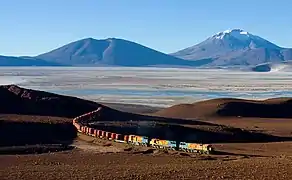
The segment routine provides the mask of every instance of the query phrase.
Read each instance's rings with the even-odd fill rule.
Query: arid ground
[[[80,135],[71,142],[76,149],[66,151],[37,154],[11,155],[0,155],[0,171],[1,179],[102,179],[159,179],[163,178],[172,179],[290,179],[292,176],[292,141],[284,142],[260,143],[222,143],[214,145],[216,150],[220,152],[218,155],[202,155],[181,153],[169,151],[168,152],[135,147],[109,142]],[[0,119],[21,119],[25,121],[36,119],[43,122],[52,121],[60,123],[64,121],[59,118],[28,116],[2,115]],[[238,126],[244,126],[248,128],[254,128],[250,123],[256,119],[243,119],[251,122],[247,123],[242,123]],[[259,128],[270,130],[269,122],[262,126],[258,124]],[[283,123],[281,126],[291,126],[290,122]],[[276,127],[277,131],[281,132],[281,127]],[[282,132],[286,134],[285,127]],[[265,121],[270,121],[266,118]]]
[[[250,101],[234,99],[217,99],[191,104],[178,105],[165,109],[153,109],[143,106],[109,104],[103,105],[75,98],[24,89],[14,86],[2,86],[0,89],[1,97],[0,134],[1,132],[0,179],[134,179],[280,179],[292,179],[292,141],[291,100],[287,98],[272,99],[264,101]],[[177,133],[182,138],[188,137],[186,132],[197,134],[207,142],[211,142],[217,153],[210,155],[191,154],[182,152],[157,150],[146,147],[137,147],[93,138],[78,134],[71,124],[72,117],[94,109],[102,105],[105,110],[102,115],[106,123],[126,123],[129,118],[135,121],[144,121],[148,120],[157,124],[168,124],[170,132]],[[53,148],[49,145],[61,144],[68,148]],[[136,114],[132,114],[131,107],[135,109]],[[119,125],[120,130],[128,127]],[[18,150],[19,146],[27,148]],[[157,115],[164,118],[156,118]],[[44,148],[39,147],[48,145]]]

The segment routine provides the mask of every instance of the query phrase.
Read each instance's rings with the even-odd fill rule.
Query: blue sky
[[[73,41],[88,37],[99,39],[111,37],[121,38],[133,41],[166,53],[170,53],[198,43],[210,36],[218,32],[234,28],[240,28],[267,39],[274,43],[284,47],[292,47],[292,0],[246,0],[242,1],[226,0],[109,0],[4,0],[0,0],[0,55],[13,55],[17,56],[26,55],[36,55],[53,49]]]

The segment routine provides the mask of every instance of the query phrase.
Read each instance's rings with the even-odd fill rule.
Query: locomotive
[[[142,139],[144,140],[143,144],[146,144],[154,148],[165,149],[172,150],[176,150],[188,152],[196,152],[202,154],[209,154],[213,152],[213,149],[211,145],[209,144],[203,144],[191,143],[176,141],[169,140],[165,140],[154,138],[150,140],[149,141],[148,137],[143,136],[139,136],[131,135],[135,137],[134,140],[133,144],[141,144],[143,143],[138,141]],[[148,140],[148,142],[145,141]]]

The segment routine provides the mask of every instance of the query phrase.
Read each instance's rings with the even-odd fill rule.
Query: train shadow
[[[142,136],[146,136],[150,138],[155,138],[171,140],[178,141],[198,143],[237,143],[260,142],[271,142],[288,141],[292,141],[292,137],[280,137],[262,133],[263,132],[258,132],[243,130],[239,128],[228,127],[224,127],[220,126],[214,128],[208,127],[205,129],[201,129],[197,128],[187,127],[179,125],[163,124],[156,123],[152,124],[139,124],[139,121],[137,124],[133,123],[131,124],[127,123],[113,124],[101,123],[103,124],[96,123],[89,125],[92,127],[100,130],[122,134],[130,134]]]
[[[222,155],[229,156],[242,156],[243,158],[256,157],[267,157],[269,156],[257,155],[246,154],[238,153],[234,153],[223,151],[219,151],[215,150],[217,151],[212,152],[212,155],[220,155],[224,156]]]
[[[202,125],[217,126],[217,124],[195,120],[180,119],[174,118],[170,118],[154,116],[144,115],[131,113],[118,111],[113,109],[108,108],[104,108],[99,112],[90,116],[87,120],[91,122],[97,121],[96,122],[102,121],[111,122],[117,120],[115,121],[124,122],[135,121],[144,122],[148,122],[149,124],[154,123],[176,124],[185,125]]]

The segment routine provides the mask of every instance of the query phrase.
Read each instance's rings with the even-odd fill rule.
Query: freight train
[[[86,121],[86,116],[92,115],[92,114],[97,112],[99,109],[98,110],[82,115],[74,119],[73,120],[73,124],[79,132],[93,137],[103,138],[104,139],[111,140],[122,143],[126,143],[130,144],[150,147],[162,149],[175,150],[189,152],[196,152],[202,154],[209,154],[213,152],[214,151],[213,147],[209,144],[203,144],[191,143],[169,140],[165,140],[154,138],[150,138],[146,136],[130,135],[125,135],[111,132],[107,132],[102,130],[98,130],[87,126],[86,125],[84,126],[78,122],[82,119]]]

